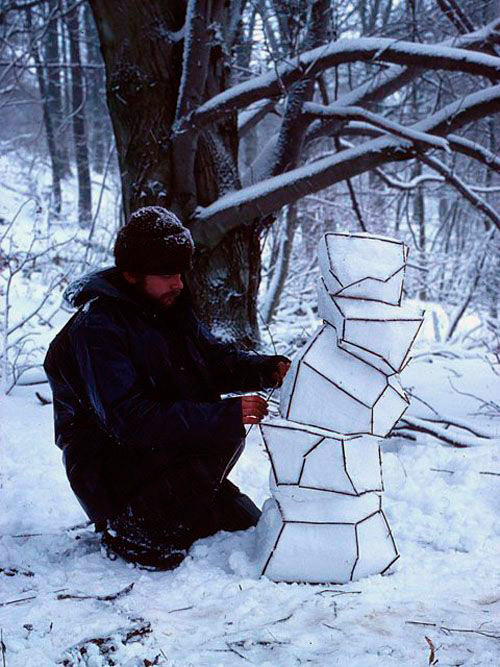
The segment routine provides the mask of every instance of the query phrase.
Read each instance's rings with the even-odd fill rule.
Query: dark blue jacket
[[[272,374],[280,357],[264,356],[240,351],[231,345],[218,342],[195,316],[183,297],[168,309],[158,309],[124,281],[115,268],[87,275],[70,288],[68,300],[79,309],[50,344],[44,365],[53,393],[54,420],[56,444],[63,450],[63,458],[71,486],[91,521],[109,519],[122,510],[131,497],[160,475],[176,457],[202,453],[222,445],[238,447],[245,433],[239,397],[221,400],[221,393],[257,390],[272,385]]]

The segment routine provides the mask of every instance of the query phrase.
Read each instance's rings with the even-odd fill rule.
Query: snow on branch
[[[218,118],[229,111],[245,107],[252,103],[265,98],[271,98],[282,95],[292,84],[303,79],[315,77],[321,72],[336,65],[358,61],[371,62],[390,62],[396,64],[422,68],[464,72],[496,79],[500,78],[500,58],[473,51],[437,44],[426,44],[371,37],[348,40],[339,40],[306,52],[298,56],[296,60],[282,64],[271,71],[234,86],[215,96],[193,111],[184,116],[183,122],[179,124],[178,132],[187,127],[200,127]]]
[[[393,431],[393,435],[398,435],[412,437],[412,433],[428,435],[432,436],[444,443],[453,447],[462,448],[478,446],[496,442],[493,438],[489,439],[483,436],[479,437],[475,435],[451,432],[446,427],[424,419],[405,415],[400,421]],[[452,421],[447,424],[454,426]]]
[[[454,134],[449,134],[447,137],[450,147],[457,152],[460,152],[486,164],[489,168],[497,173],[500,173],[500,157],[482,145]]]
[[[433,136],[427,133],[417,131],[390,120],[378,114],[373,113],[357,106],[348,106],[344,107],[336,105],[326,106],[311,102],[304,104],[303,115],[310,119],[315,118],[336,118],[341,119],[366,121],[372,125],[379,128],[388,133],[413,142],[421,143],[425,145],[442,149],[449,151],[449,146],[447,141],[441,137]]]
[[[487,148],[475,142],[455,134],[450,134],[446,137],[449,147],[454,151],[466,155],[484,164],[490,169],[496,173],[500,173],[500,157]],[[367,136],[375,138],[380,136],[380,131],[376,129],[373,125],[364,122],[352,121],[341,129],[338,134],[342,136]],[[471,186],[472,190],[485,191],[485,188],[476,188]]]
[[[410,190],[429,182],[445,183],[448,180],[443,176],[427,173],[418,175],[407,181],[403,181],[386,173],[381,168],[377,168],[373,171],[380,177],[380,179],[390,187],[401,190]],[[473,192],[494,193],[500,192],[500,186],[496,187],[477,186],[466,184],[467,189],[468,188]]]
[[[275,212],[285,205],[344,180],[392,161],[408,159],[415,156],[415,150],[408,147],[407,140],[389,136],[383,136],[359,145],[245,188],[227,194],[205,208],[198,208],[195,213],[191,230],[198,244],[214,248],[230,230]],[[411,126],[414,131],[442,135],[480,117],[500,110],[500,85],[472,94],[454,102],[427,118]]]

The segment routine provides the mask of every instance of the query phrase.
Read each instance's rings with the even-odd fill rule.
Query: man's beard
[[[150,304],[162,309],[169,309],[176,303],[182,291],[183,290],[176,290],[165,293],[157,297],[149,294],[145,289],[145,282],[142,278],[135,286],[136,290],[138,291],[142,298],[149,302]]]

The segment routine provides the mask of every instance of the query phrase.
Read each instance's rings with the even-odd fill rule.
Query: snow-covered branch
[[[458,48],[436,44],[426,44],[371,37],[348,40],[339,40],[303,53],[291,63],[286,63],[267,73],[232,87],[209,100],[192,112],[187,114],[179,125],[178,132],[187,127],[201,127],[215,120],[229,111],[242,108],[264,98],[273,98],[283,94],[283,88],[287,89],[299,80],[315,77],[321,72],[337,65],[359,61],[370,62],[389,62],[395,64],[463,72],[497,79],[500,78],[500,58]]]
[[[229,230],[265,216],[302,197],[391,161],[408,159],[415,156],[414,150],[408,148],[408,140],[383,136],[357,146],[242,189],[225,195],[206,208],[197,208],[193,221],[192,231],[198,243],[208,247],[215,247]],[[500,84],[470,95],[447,106],[411,127],[418,132],[442,135],[482,116],[500,110]]]
[[[478,143],[455,134],[448,134],[446,138],[449,148],[454,151],[475,159],[484,164],[490,169],[496,173],[500,173],[500,158],[490,150]],[[373,125],[364,122],[352,121],[341,129],[339,134],[343,136],[366,136],[374,138],[380,136],[380,131],[376,129]]]
[[[427,146],[443,149],[449,152],[449,147],[448,143],[445,139],[431,135],[427,133],[416,131],[410,127],[406,127],[380,115],[371,112],[357,106],[349,106],[343,107],[336,104],[331,106],[326,106],[311,102],[304,105],[303,114],[307,119],[325,118],[330,119],[356,120],[365,121],[389,134],[414,142],[423,144]]]
[[[432,436],[444,443],[453,447],[460,448],[472,447],[486,444],[493,440],[482,436],[480,437],[468,433],[464,434],[455,432],[451,432],[446,427],[431,421],[415,417],[405,415],[400,421],[394,430],[394,435],[410,435],[413,433],[420,433]],[[464,429],[463,425],[456,425],[460,428]],[[447,425],[454,425],[452,422]]]

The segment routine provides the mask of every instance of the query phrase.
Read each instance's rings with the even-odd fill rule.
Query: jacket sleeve
[[[88,404],[104,431],[120,444],[136,448],[145,447],[165,447],[171,450],[184,450],[201,451],[210,447],[212,443],[218,443],[239,440],[245,435],[241,414],[241,401],[237,398],[204,403],[182,400],[170,401],[156,395],[149,385],[141,379],[134,365],[128,344],[126,331],[117,324],[109,314],[99,311],[93,313],[73,334],[74,351],[79,367],[82,389]]]
[[[219,391],[225,393],[236,391],[255,391],[274,386],[273,374],[276,370],[278,361],[289,361],[286,357],[279,355],[262,355],[258,353],[242,351],[233,344],[221,342],[214,337],[202,322],[197,321],[196,325],[199,338],[206,355],[211,374]]]

